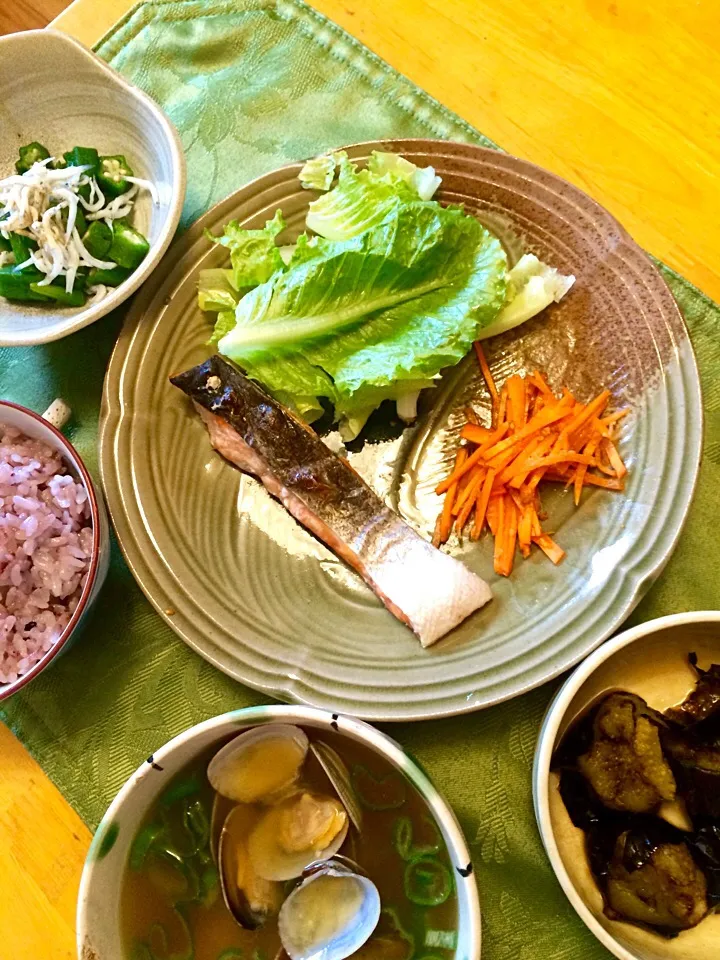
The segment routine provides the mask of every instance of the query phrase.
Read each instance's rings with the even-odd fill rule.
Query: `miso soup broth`
[[[285,862],[269,865],[273,879],[250,882],[251,863],[257,864],[263,838],[280,839],[283,857],[302,846],[296,836],[298,825],[318,830],[340,871],[352,869],[359,897],[363,886],[375,886],[380,899],[380,918],[364,944],[343,955],[363,960],[450,960],[455,953],[458,919],[454,874],[442,836],[425,802],[409,781],[385,760],[362,745],[333,732],[302,728],[311,744],[321,741],[336,751],[350,774],[350,784],[362,818],[359,832],[338,801],[338,793],[311,748],[305,756],[295,782],[283,789],[267,771],[271,760],[264,760],[265,770],[254,777],[233,758],[230,773],[245,784],[267,780],[276,792],[248,804],[217,796],[207,777],[208,765],[220,748],[216,745],[173,777],[142,823],[130,851],[121,893],[121,923],[126,960],[275,960],[288,945],[288,926],[308,911],[305,903],[328,904],[328,912],[315,927],[349,922],[340,918],[351,913],[346,897],[334,908],[324,893],[325,876],[318,876],[312,899],[290,901],[283,911],[283,943],[278,928],[278,909],[303,881],[301,865],[288,880]],[[221,844],[227,891],[236,876],[242,892],[243,922],[256,929],[244,929],[225,903],[217,865],[219,833],[230,811],[240,805],[244,808],[233,815],[236,829],[226,831]],[[277,825],[292,803],[303,813],[287,837]],[[293,948],[286,951],[298,959],[308,955],[303,933],[291,931]],[[250,836],[245,847],[232,850],[238,823]],[[374,926],[377,913],[369,918],[369,930]],[[355,921],[355,934],[359,933],[361,921]],[[260,754],[262,743],[253,748]]]

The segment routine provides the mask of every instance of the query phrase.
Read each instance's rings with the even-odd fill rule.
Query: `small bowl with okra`
[[[55,31],[45,30],[0,37],[0,86],[3,90],[3,111],[0,120],[0,346],[45,343],[77,331],[112,311],[140,286],[160,260],[177,229],[185,193],[185,163],[177,132],[159,107],[79,43]]]

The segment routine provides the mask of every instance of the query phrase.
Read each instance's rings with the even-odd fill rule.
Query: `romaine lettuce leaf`
[[[548,266],[532,254],[524,254],[508,274],[508,302],[493,323],[483,329],[479,335],[479,339],[485,339],[514,328],[539,313],[553,302],[559,302],[576,281],[573,275],[563,275],[555,268]]]
[[[369,159],[367,168],[371,176],[383,180],[388,183],[404,181],[413,187],[421,200],[431,200],[442,181],[431,165],[422,169],[398,154],[374,151]]]
[[[223,310],[234,310],[240,298],[239,294],[233,283],[231,270],[223,269],[206,269],[200,271],[198,285],[198,303],[201,310],[211,312],[219,312]]]
[[[275,239],[286,226],[282,213],[278,208],[273,219],[268,221],[263,229],[255,230],[242,228],[237,221],[232,221],[227,224],[222,235],[218,238],[206,230],[206,234],[211,241],[229,248],[232,268],[232,279],[234,286],[238,289],[264,283],[278,270],[286,268]]]
[[[338,151],[310,159],[305,163],[298,176],[302,187],[306,189],[313,189],[319,191],[325,191],[329,190],[333,182],[336,170],[341,160],[347,159],[347,154],[343,151]]]
[[[277,398],[293,396],[308,404],[309,398],[326,397],[335,405],[336,416],[349,419],[364,411],[366,415],[381,402],[430,385],[443,367],[457,363],[469,349],[479,330],[493,321],[506,301],[507,258],[499,241],[475,220],[457,209],[417,200],[392,204],[382,222],[348,241],[301,237],[287,269],[245,295],[236,308],[236,327],[220,341],[219,349],[263,383]]]

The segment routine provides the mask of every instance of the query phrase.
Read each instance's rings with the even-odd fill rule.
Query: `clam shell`
[[[286,899],[279,913],[278,928],[282,944],[291,960],[344,960],[358,950],[371,936],[379,920],[381,908],[380,898],[376,887],[368,878],[351,872],[341,864],[329,861],[327,865],[308,876]]]
[[[272,802],[297,781],[309,748],[308,739],[303,730],[295,726],[284,724],[265,724],[243,732],[223,747],[210,761],[207,771],[208,778],[214,790],[223,796],[238,803]]]

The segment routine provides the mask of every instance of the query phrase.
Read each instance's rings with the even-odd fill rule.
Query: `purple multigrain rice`
[[[62,455],[43,442],[29,438],[16,429],[0,422],[0,683],[11,683],[37,663],[59,638],[77,605],[89,572],[93,538],[87,488],[71,476]]]

